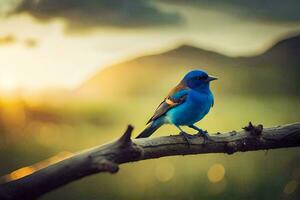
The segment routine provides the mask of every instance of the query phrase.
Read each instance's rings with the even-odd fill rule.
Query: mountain
[[[265,59],[270,61],[274,59],[276,59],[276,60],[278,64],[283,63],[288,64],[295,65],[299,64],[300,44],[300,35],[285,39],[277,43],[267,51],[260,56],[261,57]]]
[[[87,80],[78,88],[77,92],[82,95],[94,97],[111,97],[139,95],[149,95],[156,93],[166,92],[171,86],[176,84],[185,73],[189,70],[197,68],[203,69],[214,75],[219,77],[219,84],[215,84],[214,88],[217,92],[229,94],[242,93],[269,95],[280,95],[284,94],[291,95],[300,95],[300,61],[299,57],[300,47],[300,35],[284,39],[276,43],[266,51],[259,55],[248,57],[231,57],[215,52],[188,45],[182,45],[176,48],[159,54],[144,56],[105,68],[97,73],[91,78]]]
[[[300,41],[300,35],[299,35],[285,39],[282,40],[274,44],[273,46],[263,53],[259,55],[251,57],[245,58],[247,62],[253,63],[258,65],[271,64],[272,66],[281,67],[299,67],[299,63]]]

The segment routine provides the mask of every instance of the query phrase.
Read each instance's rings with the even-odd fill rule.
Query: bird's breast
[[[197,106],[204,107],[202,106],[207,107],[205,106],[211,107],[211,105],[213,101],[213,97],[211,93],[212,92],[205,92],[201,93],[196,91],[192,91],[188,96],[187,101],[191,103],[196,105]]]
[[[177,125],[190,125],[195,123],[200,120],[208,113],[210,109],[212,104],[213,98],[211,94],[195,92],[190,92],[185,102],[171,109],[167,112],[167,116],[170,122]]]

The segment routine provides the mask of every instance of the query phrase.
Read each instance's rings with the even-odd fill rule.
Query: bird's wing
[[[156,119],[160,117],[165,114],[168,110],[178,105],[182,104],[185,100],[187,96],[189,88],[183,84],[181,83],[179,83],[176,87],[172,89],[168,95],[164,100],[164,101],[160,103],[160,104],[155,111],[154,115],[151,117],[147,123],[147,124]]]

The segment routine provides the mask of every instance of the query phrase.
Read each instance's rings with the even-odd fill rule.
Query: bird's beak
[[[205,80],[208,82],[213,81],[218,79],[218,78],[211,76],[210,76]]]

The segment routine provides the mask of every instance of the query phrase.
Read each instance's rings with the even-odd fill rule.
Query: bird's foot
[[[202,137],[204,138],[204,144],[207,144],[207,141],[211,140],[211,138],[206,130],[201,130],[203,129],[199,130],[199,132],[195,134],[197,135],[195,136]]]
[[[182,136],[182,137],[186,142],[188,145],[189,147],[191,145],[190,140],[191,139],[195,138],[194,137],[194,136],[182,131],[180,132],[180,136]]]

